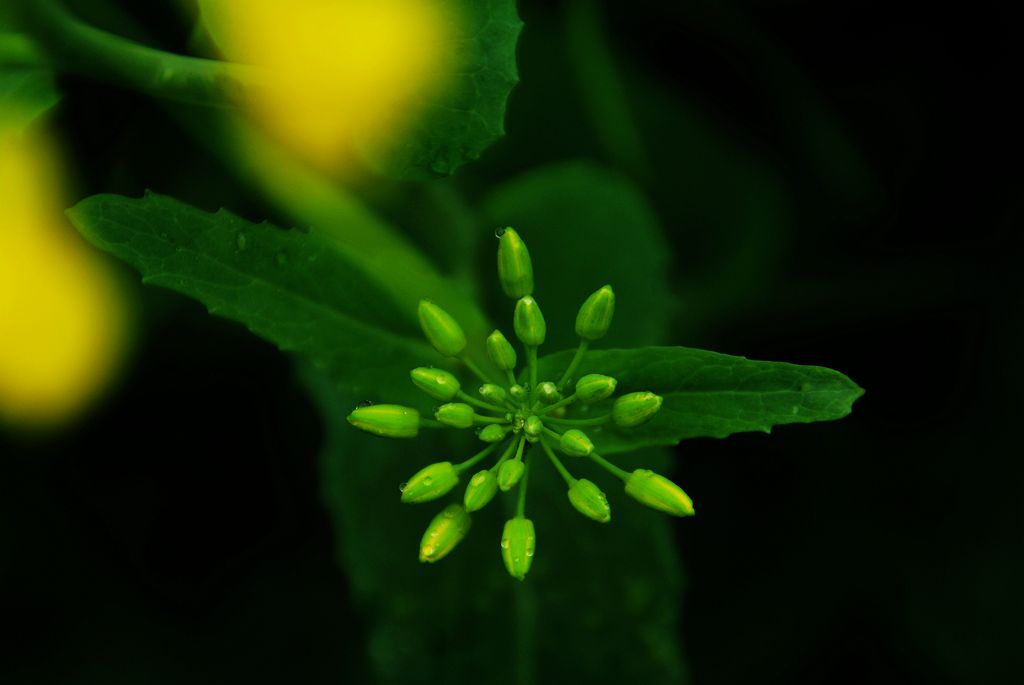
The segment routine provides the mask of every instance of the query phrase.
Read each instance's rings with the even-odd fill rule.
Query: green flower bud
[[[554,383],[546,381],[537,385],[537,399],[544,404],[552,404],[561,399],[561,395],[558,391],[557,387]]]
[[[617,385],[617,380],[611,377],[599,374],[588,374],[579,379],[575,387],[575,393],[578,400],[584,403],[593,403],[608,398],[613,394]]]
[[[460,383],[454,375],[441,369],[420,367],[413,369],[410,373],[411,379],[416,386],[435,399],[446,401],[453,400],[460,389]]]
[[[658,412],[662,405],[663,398],[651,392],[634,392],[622,396],[616,399],[612,408],[612,419],[617,426],[627,428],[638,426],[648,421]]]
[[[456,470],[451,462],[442,462],[429,465],[413,475],[402,488],[401,501],[405,503],[421,503],[434,500],[446,494],[456,485],[459,479]]]
[[[535,533],[532,521],[524,518],[514,518],[506,521],[501,541],[501,549],[503,561],[509,574],[520,581],[524,579],[532,564],[535,548]]]
[[[496,404],[500,404],[504,402],[507,396],[505,389],[495,384],[487,383],[481,385],[478,392],[481,397],[487,401]]]
[[[435,412],[435,419],[446,425],[456,428],[468,428],[472,426],[474,422],[474,410],[470,405],[463,403],[449,403],[439,406]]]
[[[482,470],[472,477],[465,491],[464,500],[465,509],[471,512],[480,510],[492,500],[498,489],[498,480],[491,470]]]
[[[579,479],[568,489],[568,497],[573,507],[578,511],[589,518],[602,523],[607,523],[611,520],[610,508],[607,498],[597,485],[587,479]]]
[[[602,338],[606,333],[611,323],[614,314],[615,296],[610,285],[606,285],[590,295],[581,306],[576,319],[576,332],[579,337],[592,341]]]
[[[420,422],[420,416],[418,410],[398,405],[383,404],[360,407],[356,408],[347,418],[350,424],[357,428],[383,437],[402,438],[408,438],[415,437],[418,433]]]
[[[538,304],[532,296],[525,296],[518,300],[514,312],[514,329],[517,337],[526,345],[535,347],[543,344],[546,336],[546,325]]]
[[[421,540],[419,558],[421,562],[434,563],[450,553],[469,531],[471,524],[471,517],[463,506],[456,504],[451,504],[437,514],[428,526]]]
[[[518,298],[532,293],[534,285],[533,280],[533,271],[530,256],[525,244],[514,229],[508,228],[501,231],[497,259],[497,267],[500,282],[506,295],[512,298]]]
[[[527,390],[522,386],[517,384],[511,386],[509,390],[509,394],[513,400],[519,402],[526,399],[528,395]]]
[[[497,424],[490,424],[486,426],[479,432],[478,437],[483,441],[489,443],[494,443],[499,442],[504,439],[507,434],[508,427]]]
[[[526,418],[523,429],[528,439],[536,440],[542,434],[544,427],[543,421],[537,415],[531,415]]]
[[[419,304],[418,315],[421,327],[426,337],[433,347],[443,355],[449,357],[456,357],[466,348],[466,338],[464,332],[454,318],[441,308],[429,300],[421,300]]]
[[[591,454],[594,448],[593,444],[586,434],[577,429],[570,429],[564,433],[561,437],[559,445],[561,450],[567,454],[574,456],[587,456]]]
[[[638,469],[629,476],[626,481],[625,489],[628,494],[644,505],[675,516],[688,516],[695,515],[691,499],[678,485],[658,474],[646,469]]]
[[[486,341],[486,347],[488,355],[493,363],[502,371],[514,370],[517,362],[517,355],[515,350],[511,344],[499,330],[494,330],[488,337]]]
[[[497,480],[500,488],[503,492],[508,491],[517,485],[521,479],[525,471],[525,465],[521,460],[513,459],[503,463],[499,469]]]

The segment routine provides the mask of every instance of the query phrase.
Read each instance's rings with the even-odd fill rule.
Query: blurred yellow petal
[[[0,421],[34,427],[56,424],[75,417],[105,387],[123,355],[127,334],[126,297],[106,263],[86,245],[64,218],[56,162],[47,145],[38,139],[9,134],[0,136]]]
[[[416,114],[419,105],[440,86],[450,49],[451,17],[437,0],[248,0],[200,0],[203,16],[212,37],[228,59],[265,68],[266,80],[254,97],[253,112],[268,130],[306,160],[333,170],[349,162],[357,148],[373,148],[375,143],[402,130]]]

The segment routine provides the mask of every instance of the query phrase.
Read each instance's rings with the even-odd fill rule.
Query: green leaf
[[[399,310],[377,285],[349,263],[336,241],[316,232],[282,230],[268,224],[253,224],[225,211],[210,214],[166,197],[149,194],[139,200],[106,194],[87,198],[68,211],[71,220],[90,242],[131,264],[142,273],[144,282],[169,288],[201,301],[213,313],[239,322],[285,351],[301,353],[342,388],[366,398],[387,397],[391,402],[422,401],[407,378],[407,369],[442,360],[423,341],[409,314]]]
[[[515,0],[450,0],[447,4],[459,18],[453,24],[457,34],[451,38],[449,47],[459,66],[447,88],[426,103],[424,113],[415,124],[412,131],[395,138],[380,152],[372,154],[369,161],[380,173],[399,178],[414,178],[426,175],[450,175],[465,163],[478,159],[482,152],[505,134],[504,118],[509,95],[519,80],[515,57],[516,45],[523,24],[517,14]]]
[[[671,252],[652,209],[639,189],[629,179],[588,162],[567,162],[531,171],[501,186],[482,201],[482,213],[490,226],[514,226],[527,244],[533,261],[536,282],[535,295],[548,323],[547,349],[561,349],[577,343],[573,325],[580,305],[594,291],[606,284],[614,286],[617,305],[611,328],[601,344],[607,346],[651,345],[663,341],[672,310],[668,294],[668,272]],[[494,300],[503,304],[507,301],[494,290]]]
[[[441,48],[447,55],[450,73],[439,74],[445,81],[445,86],[415,105],[420,111],[410,127],[371,144],[358,145],[369,166],[380,174],[395,178],[426,178],[451,174],[464,164],[475,159],[505,133],[504,120],[508,97],[519,80],[515,57],[516,44],[522,27],[514,0],[447,0],[438,3],[453,16],[446,26],[453,32]],[[221,12],[222,0],[202,0],[200,4],[204,23],[211,36],[222,48],[232,42]]]
[[[456,461],[480,448],[470,431],[425,431],[413,442],[398,443],[354,431],[343,419],[355,398],[338,394],[328,381],[310,372],[302,374],[324,417],[326,439],[321,459],[322,493],[336,529],[339,561],[347,571],[356,604],[364,608],[369,625],[367,658],[378,682],[429,683],[487,682],[502,685],[529,682],[683,683],[685,673],[680,654],[677,615],[683,579],[665,517],[641,507],[624,494],[621,483],[595,467],[573,466],[579,476],[594,480],[609,496],[613,519],[607,526],[587,520],[571,507],[564,483],[537,449],[527,459],[535,459],[526,510],[537,528],[537,557],[524,583],[508,577],[498,550],[503,523],[513,512],[516,492],[503,493],[474,516],[468,536],[448,557],[434,565],[417,561],[419,539],[430,520],[449,500],[414,506],[400,504],[398,485],[420,468],[442,456]],[[643,465],[665,470],[670,461],[658,451],[637,455]],[[448,496],[452,502],[462,499],[463,482]]]
[[[7,131],[19,132],[56,105],[60,100],[60,95],[54,84],[52,73],[47,69],[28,66],[0,66],[0,132]]]
[[[608,427],[586,430],[600,453],[622,452],[645,446],[678,444],[681,440],[700,437],[725,437],[734,433],[754,431],[769,432],[773,426],[840,419],[850,413],[853,403],[864,391],[842,373],[822,367],[750,360],[740,357],[681,347],[651,347],[632,350],[600,350],[588,352],[578,374],[602,373],[619,379],[617,395],[635,391],[650,390],[663,396],[664,402],[660,411],[648,424],[629,430]],[[540,360],[541,376],[553,377],[568,365],[572,352],[565,351]],[[588,414],[592,416],[606,413],[611,404],[609,400],[590,407]]]

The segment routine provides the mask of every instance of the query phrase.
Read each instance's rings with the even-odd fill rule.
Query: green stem
[[[459,399],[466,403],[481,409],[503,413],[507,412],[507,408],[500,407],[477,399],[459,389],[456,394]]]
[[[502,464],[510,458],[521,440],[524,438],[520,435],[519,438],[514,438],[509,441],[507,449],[505,451],[496,463],[489,469],[494,473],[496,473]]]
[[[150,94],[154,96],[185,103],[222,107],[249,103],[254,89],[261,87],[260,72],[254,67],[213,60],[182,56],[148,47],[93,27],[79,20],[52,0],[21,0],[19,4],[25,27],[59,69]]]
[[[607,424],[613,416],[609,413],[604,415],[587,419],[568,419],[549,417],[545,417],[545,421],[560,425],[573,426],[601,426]]]
[[[515,459],[519,461],[522,461],[525,446],[526,442],[525,435],[520,437],[520,439],[517,448]]]
[[[502,385],[499,383],[494,383],[494,380],[489,377],[465,354],[459,356],[459,360],[475,375],[484,383],[488,383],[498,385]]]
[[[530,468],[532,460],[526,463],[522,477],[519,486],[519,494],[516,511],[516,518],[524,518],[526,497]]]
[[[469,469],[492,452],[498,447],[498,443],[494,443],[485,448],[477,454],[470,458],[454,466],[455,471],[460,474]]]
[[[537,381],[537,346],[526,346],[526,350],[530,388],[532,393],[536,391]]]
[[[510,387],[517,384],[517,380],[516,380],[514,372],[510,369],[505,369],[506,377]]]
[[[542,414],[546,414],[550,412],[571,404],[576,401],[576,395],[575,393],[550,405],[543,409]]]
[[[544,426],[543,431],[547,434],[557,440],[561,440],[562,435],[546,426]]]
[[[503,417],[495,417],[485,416],[474,413],[473,419],[474,423],[482,425],[493,424],[499,424],[508,425],[510,422]]]
[[[540,440],[542,447],[553,464],[565,481],[568,487],[572,487],[575,484],[576,480],[564,466],[554,453],[552,449],[545,440]]]
[[[624,481],[628,479],[631,475],[630,473],[616,466],[599,455],[595,452],[593,452],[588,456],[611,473]]]
[[[560,393],[582,361],[583,357],[589,346],[589,341],[585,339],[581,339],[572,360],[559,381],[556,385]]]
[[[621,71],[615,61],[611,47],[602,6],[590,0],[572,0],[566,4],[565,44],[569,63],[574,71],[581,95],[595,133],[606,154],[615,165],[633,176],[642,178],[649,175],[648,156],[634,115],[630,108],[632,101]]]

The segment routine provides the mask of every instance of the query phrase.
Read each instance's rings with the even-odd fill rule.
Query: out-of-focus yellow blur
[[[346,165],[356,148],[371,149],[386,137],[397,135],[416,115],[420,102],[441,85],[447,59],[452,18],[438,0],[215,0],[199,0],[211,36],[228,59],[265,68],[266,82],[257,90],[253,104],[254,114],[271,132],[308,161],[332,171]]]
[[[103,388],[115,370],[126,346],[128,309],[126,297],[106,263],[84,243],[64,217],[57,160],[47,143],[38,137],[6,131],[0,121],[0,422],[33,428],[51,426],[75,417]]]

